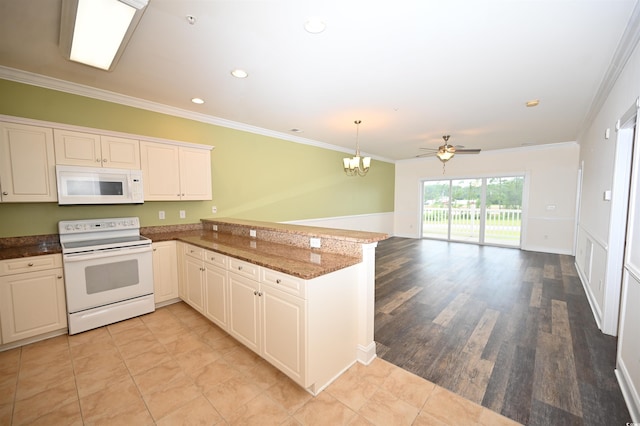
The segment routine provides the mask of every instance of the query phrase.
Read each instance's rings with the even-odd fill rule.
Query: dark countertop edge
[[[308,236],[313,237],[321,237],[365,244],[384,240],[390,237],[385,233],[381,233],[365,231],[358,231],[343,229],[319,227],[275,222],[267,222],[250,220],[227,218],[206,218],[200,220],[204,224],[220,224],[232,226],[236,226],[249,227],[253,229],[288,233]]]

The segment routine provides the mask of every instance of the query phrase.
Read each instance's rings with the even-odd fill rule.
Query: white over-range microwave
[[[78,166],[56,165],[58,204],[62,205],[85,204],[131,204],[144,202],[142,170],[98,168]]]

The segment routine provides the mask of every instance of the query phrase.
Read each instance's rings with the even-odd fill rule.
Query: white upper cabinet
[[[52,129],[43,127],[19,124],[0,122],[0,179],[1,195],[0,199],[4,202],[52,202],[57,201],[54,146]]]
[[[139,140],[66,130],[54,129],[56,164],[128,169],[140,169],[140,157]]]
[[[182,200],[212,200],[211,173],[211,162],[210,149],[202,149],[154,142],[140,141],[141,161],[144,180],[144,195],[145,201]]]

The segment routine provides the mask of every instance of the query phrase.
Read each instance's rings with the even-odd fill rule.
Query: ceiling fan
[[[443,139],[445,143],[436,149],[434,148],[421,148],[419,149],[431,151],[415,156],[418,157],[437,156],[443,163],[451,159],[456,154],[477,154],[481,152],[481,149],[465,149],[461,147],[457,148],[447,143],[451,135],[444,135]]]
[[[443,174],[444,172],[444,167],[446,162],[452,158],[456,154],[476,154],[480,153],[481,149],[465,149],[460,146],[457,148],[447,143],[451,135],[444,135],[443,139],[445,143],[436,149],[434,148],[419,148],[421,149],[431,151],[421,154],[420,154],[415,157],[419,157],[436,156],[443,164]]]

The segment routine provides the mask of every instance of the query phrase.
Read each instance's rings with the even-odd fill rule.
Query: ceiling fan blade
[[[433,152],[438,151],[438,148],[431,148],[419,147],[419,149],[424,150],[435,151]]]
[[[455,153],[458,154],[477,154],[481,152],[481,149],[456,149]]]
[[[435,156],[437,151],[433,151],[435,152],[432,152],[416,155],[417,158],[426,157],[430,157]]]

